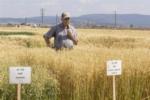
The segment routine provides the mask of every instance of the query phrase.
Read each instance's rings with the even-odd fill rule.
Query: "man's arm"
[[[68,37],[72,40],[75,45],[79,44],[78,43],[78,40],[76,36],[76,39],[73,35],[73,34],[69,28],[69,25],[67,28],[67,33]]]
[[[52,47],[51,44],[50,40],[52,36],[53,37],[55,34],[56,28],[54,27],[52,27],[47,33],[43,35],[43,37],[46,43],[47,47]]]
[[[51,45],[50,38],[49,38],[44,35],[43,36],[43,37],[47,46],[47,47],[51,47]]]

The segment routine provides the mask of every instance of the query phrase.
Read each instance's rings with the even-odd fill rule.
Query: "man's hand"
[[[69,29],[69,25],[67,25],[67,29]]]
[[[47,47],[52,48],[50,44],[47,44]]]
[[[71,32],[70,29],[67,29],[67,34],[69,38],[72,38],[73,37]]]
[[[44,35],[43,37],[46,43],[47,47],[52,48],[49,38],[48,38]]]

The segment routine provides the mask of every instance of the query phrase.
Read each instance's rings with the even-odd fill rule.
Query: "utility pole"
[[[115,22],[114,27],[117,28],[117,12],[115,10]]]
[[[60,23],[59,15],[57,13],[56,16],[56,25]]]
[[[44,20],[44,9],[42,7],[41,12],[41,23],[43,26]]]
[[[56,13],[56,26],[58,23],[58,15]]]

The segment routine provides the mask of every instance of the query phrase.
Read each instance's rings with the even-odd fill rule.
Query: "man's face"
[[[62,18],[62,22],[65,26],[69,25],[70,21],[70,20],[69,16],[68,18]]]

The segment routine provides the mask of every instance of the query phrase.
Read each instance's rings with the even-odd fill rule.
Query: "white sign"
[[[9,70],[9,83],[12,84],[30,84],[31,82],[31,67],[10,67]]]
[[[111,61],[107,61],[107,75],[110,76],[117,75],[121,75],[122,71],[122,64],[121,60],[109,60]]]

